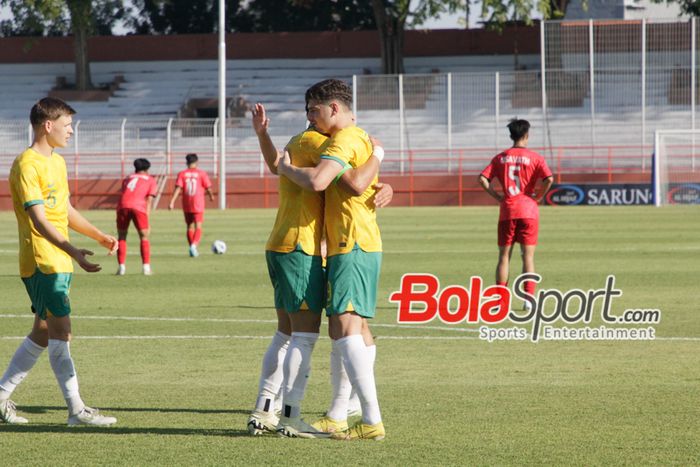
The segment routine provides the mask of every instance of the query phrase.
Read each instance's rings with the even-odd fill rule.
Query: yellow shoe
[[[325,415],[311,424],[312,427],[319,431],[329,433],[343,432],[348,430],[347,420],[336,420]]]
[[[338,440],[346,440],[369,439],[377,441],[383,440],[386,434],[382,421],[372,425],[365,424],[361,422],[359,422],[346,431],[338,433],[332,433],[331,438]]]

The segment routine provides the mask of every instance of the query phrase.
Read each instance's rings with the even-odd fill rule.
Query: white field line
[[[191,335],[168,335],[136,336],[84,336],[80,335],[76,340],[262,340],[269,340],[271,336],[229,335],[201,335],[197,336]],[[382,336],[377,338],[379,340],[477,340],[477,337],[467,336]],[[0,336],[0,341],[5,340],[23,340],[27,336]],[[326,336],[321,336],[320,339],[330,339]]]
[[[78,316],[73,319],[98,320],[156,321],[177,322],[220,322],[243,323],[257,323],[276,324],[276,320],[237,319],[217,318],[175,318],[153,317],[129,317],[107,316]],[[166,335],[156,335],[152,336],[79,336],[80,339],[160,339],[270,339],[269,335],[262,336],[230,335],[197,336],[189,335],[172,336]],[[372,324],[372,327],[381,327],[399,329],[409,329],[471,332],[478,333],[479,329],[473,329],[433,326],[408,325]],[[407,340],[474,340],[478,337],[462,336],[378,336],[378,339]],[[655,341],[700,341],[700,337],[655,337]],[[25,314],[0,314],[0,319],[7,318],[33,318],[33,315]],[[20,337],[8,336],[0,336],[0,340],[7,340],[24,339],[24,335]]]
[[[243,323],[253,323],[276,324],[277,320],[244,319],[222,318],[192,318],[184,317],[180,318],[162,317],[99,316],[70,316],[74,320],[113,320],[136,321],[186,322]],[[371,327],[377,327],[401,329],[409,329],[432,330],[459,332],[468,332],[479,333],[478,329],[473,329],[454,327],[428,326],[412,325],[376,324],[372,323]],[[0,314],[0,319],[5,318],[33,318],[33,314]],[[324,320],[323,325],[327,324]]]

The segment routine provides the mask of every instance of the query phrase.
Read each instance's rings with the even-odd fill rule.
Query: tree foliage
[[[0,21],[0,36],[65,36],[73,33],[71,8],[79,7],[80,2],[73,0],[0,0],[0,6],[8,8],[11,18]],[[77,22],[87,29],[90,35],[111,35],[115,25],[126,17],[129,12],[125,6],[123,0],[95,0],[90,3],[91,8],[89,12],[83,11],[83,17],[77,18]]]

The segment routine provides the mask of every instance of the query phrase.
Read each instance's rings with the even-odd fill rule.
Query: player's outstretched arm
[[[169,204],[168,207],[169,211],[174,209],[175,202],[176,200],[179,196],[181,191],[181,187],[176,185],[173,195]]]
[[[108,254],[112,255],[116,253],[118,246],[117,239],[111,235],[106,234],[93,225],[86,219],[69,203],[68,218],[69,227],[73,230],[94,240],[108,250]]]
[[[209,189],[211,188],[207,188],[205,192],[205,193],[208,197],[211,202],[215,201],[214,200],[214,197],[213,192]]]
[[[534,199],[539,203],[547,192],[548,192],[551,187],[553,183],[553,176],[550,176],[543,179],[541,188],[539,192],[534,195]]]
[[[500,203],[503,199],[503,195],[497,192],[492,188],[489,180],[483,175],[479,175],[478,179],[480,184],[485,191]]]
[[[279,161],[278,168],[278,174],[285,176],[304,189],[311,191],[324,191],[338,175],[343,169],[339,162],[329,159],[321,159],[320,163],[315,167],[300,168],[292,165],[289,152],[285,150],[284,155]]]
[[[347,170],[342,176],[338,182],[342,188],[356,196],[358,196],[365,192],[377,175],[384,156],[384,151],[379,140],[370,137],[373,145],[373,150],[372,157],[360,167]]]
[[[89,262],[86,257],[93,254],[91,251],[77,248],[70,243],[46,218],[44,207],[41,203],[27,208],[27,213],[35,228],[41,236],[65,252],[71,257],[77,261],[81,268],[89,272],[96,272],[102,269],[100,266]]]
[[[268,167],[273,174],[277,174],[278,161],[280,160],[280,155],[273,143],[268,132],[268,129],[270,121],[266,114],[263,104],[257,103],[252,110],[252,126],[258,138],[260,148],[265,161]]]

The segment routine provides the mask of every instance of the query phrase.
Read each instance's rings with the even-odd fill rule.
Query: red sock
[[[534,296],[536,287],[536,282],[534,281],[525,281],[524,286],[524,290],[525,292],[530,294],[530,295]]]
[[[193,241],[194,244],[199,244],[201,237],[202,233],[202,229],[201,228],[197,228],[194,232]]]
[[[119,264],[125,264],[125,262],[127,251],[127,247],[126,240],[118,240],[118,250],[117,255]]]
[[[496,281],[496,285],[502,286],[506,286],[507,288],[508,283],[507,281],[503,282]]]
[[[142,239],[141,242],[141,246],[140,248],[141,252],[141,256],[143,264],[150,264],[150,243],[148,239]]]
[[[193,245],[192,244],[194,241],[194,232],[196,231],[188,229],[187,232],[187,237],[189,245]]]

